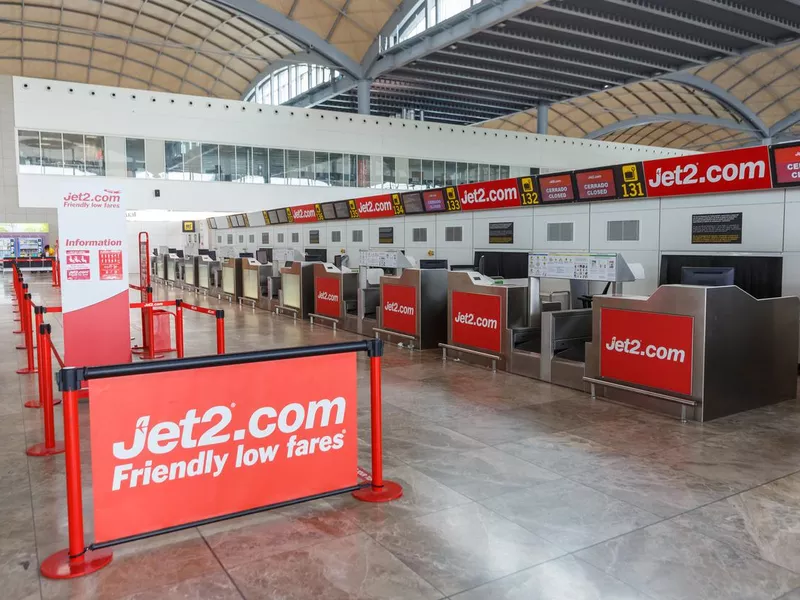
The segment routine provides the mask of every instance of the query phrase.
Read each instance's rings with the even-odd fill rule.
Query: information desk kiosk
[[[348,305],[354,308],[357,304],[358,274],[345,267],[341,269],[330,263],[314,263],[313,271],[314,283],[314,308],[309,317],[312,322],[320,322],[331,326],[335,329],[344,325]]]
[[[281,277],[280,303],[275,309],[275,314],[288,314],[294,318],[307,319],[314,310],[314,267],[316,263],[295,261],[280,269]]]
[[[231,302],[237,301],[242,295],[243,285],[242,270],[242,263],[244,259],[238,258],[224,258],[222,262],[222,297],[227,299]]]
[[[594,395],[697,421],[706,421],[797,397],[798,330],[800,323],[800,299],[793,297],[757,299],[735,286],[709,287],[664,284],[649,297],[604,296],[595,298],[592,307],[592,342],[586,345],[585,379]]]
[[[271,267],[263,264],[255,258],[242,258],[242,294],[238,299],[240,303],[246,302],[252,304],[253,307],[257,306],[261,295],[261,291],[267,284],[267,280]]]
[[[400,341],[413,348],[426,349],[437,348],[439,344],[447,341],[447,325],[448,271],[444,269],[424,269],[406,268],[397,277],[388,275],[380,277],[380,306],[378,327],[374,329],[376,337],[383,337],[390,341]]]
[[[405,268],[415,267],[412,259],[399,251],[360,250],[359,258],[357,301],[354,313],[352,305],[347,307],[344,328],[349,331],[370,337],[374,335],[374,330],[377,326],[380,300],[380,278],[385,275],[400,275]]]

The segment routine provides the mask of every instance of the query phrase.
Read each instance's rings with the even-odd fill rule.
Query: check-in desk
[[[382,337],[390,341],[399,341],[412,348],[426,349],[437,348],[439,344],[447,341],[447,326],[448,271],[444,269],[424,269],[406,268],[397,276],[381,276],[380,281],[380,306],[378,326],[374,330],[376,337]]]
[[[447,343],[439,344],[443,351],[443,358],[454,358],[473,364],[506,371],[514,328],[526,327],[528,320],[528,286],[508,284],[497,285],[492,279],[473,271],[449,271],[447,275],[448,308],[447,315]]]
[[[197,285],[198,291],[207,295],[212,293],[215,287],[212,275],[213,270],[221,271],[221,265],[218,261],[212,260],[211,256],[201,255],[197,257],[196,268]]]
[[[156,278],[162,281],[166,281],[166,264],[167,256],[160,254],[153,256],[152,268],[151,272],[154,276]]]
[[[224,258],[222,262],[222,298],[228,299],[231,302],[237,301],[242,295],[242,263],[243,259],[239,258]]]
[[[678,285],[660,286],[650,297],[602,296],[594,300],[592,310],[593,341],[586,347],[586,378],[594,395],[696,421],[708,421],[731,414],[794,398],[797,392],[798,330],[800,319],[800,300],[797,296],[757,300],[736,286],[709,287]]]
[[[280,269],[281,277],[280,303],[275,309],[275,313],[291,316],[295,319],[307,319],[314,310],[314,266],[318,263],[306,262],[293,262],[289,265]]]
[[[355,305],[357,301],[358,279],[358,274],[346,268],[341,269],[330,263],[314,263],[313,268],[314,292],[314,307],[308,318],[314,323],[318,322],[332,327],[336,329],[343,326],[346,316],[346,307]]]
[[[165,257],[165,268],[167,285],[175,285],[176,281],[179,281],[179,274],[178,265],[182,259],[176,254],[169,253]]]
[[[247,302],[254,307],[258,305],[262,289],[266,284],[268,273],[272,266],[264,265],[254,258],[241,258],[242,282],[242,292],[238,299],[240,304]]]
[[[185,289],[194,290],[198,288],[198,268],[199,256],[189,256],[183,259],[183,285]]]
[[[302,262],[304,258],[303,254],[296,250],[284,248],[276,248],[271,250],[272,260],[265,265],[267,274],[266,280],[263,284],[257,306],[262,309],[274,312],[281,304],[280,289],[281,291],[281,269],[289,263],[294,262]]]

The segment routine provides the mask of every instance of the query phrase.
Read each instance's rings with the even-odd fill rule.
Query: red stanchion
[[[225,354],[225,340],[224,317],[224,310],[217,310],[215,314],[216,320],[217,349],[217,354],[220,355]]]
[[[19,319],[14,320],[20,322],[20,329],[12,332],[15,334],[23,334],[25,330],[23,318],[24,314],[24,308],[23,310],[24,300],[24,296],[27,291],[28,285],[22,281],[22,277],[20,274],[19,281],[18,310],[19,314]],[[23,349],[25,346],[18,346],[17,349]]]
[[[44,437],[44,443],[34,444],[25,452],[30,456],[47,456],[59,454],[66,450],[63,442],[55,440],[55,423],[52,378],[52,363],[50,350],[51,346],[50,338],[51,328],[50,324],[42,324],[39,328],[39,341],[38,345],[40,358],[39,368],[40,396],[43,409]]]
[[[176,335],[176,340],[177,358],[184,358],[184,343],[183,320],[183,312],[182,301],[178,300],[176,303],[175,323]]]
[[[388,502],[401,497],[403,493],[402,487],[397,483],[383,479],[382,448],[382,393],[381,368],[383,345],[376,343],[375,349],[370,355],[370,384],[372,473],[371,486],[357,490],[352,493],[356,499],[366,502],[377,503]]]
[[[24,333],[25,344],[24,349],[26,350],[27,366],[15,372],[19,374],[32,374],[37,373],[37,369],[34,363],[34,347],[32,333],[32,325],[30,313],[31,309],[31,294],[25,294],[22,309],[23,309],[22,318]]]
[[[38,381],[38,397],[24,403],[24,407],[37,409],[43,406],[44,375],[41,365],[43,365],[45,360],[42,356],[43,351],[49,352],[51,350],[55,354],[60,366],[64,366],[53,345],[50,337],[45,341],[40,331],[43,324],[44,313],[48,312],[47,307],[41,306],[34,306],[35,322],[34,331],[37,337],[36,352],[36,361],[39,366]],[[60,404],[61,400],[53,398],[53,405]],[[52,381],[52,365],[49,370]]]
[[[91,551],[86,548],[84,541],[84,534],[80,450],[78,405],[79,392],[63,386],[63,403],[66,475],[67,485],[67,505],[69,536],[68,548],[55,553],[43,561],[40,569],[43,576],[54,579],[71,579],[92,573],[108,565],[112,560],[113,556],[110,550]],[[70,388],[80,388],[78,384]]]

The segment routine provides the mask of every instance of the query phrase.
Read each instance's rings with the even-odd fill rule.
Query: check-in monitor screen
[[[324,219],[327,220],[336,220],[336,215],[333,203],[329,203],[327,204],[322,204],[321,207]]]
[[[442,190],[432,190],[430,191],[423,192],[423,199],[426,212],[440,212],[445,211],[446,206],[444,196]]]
[[[349,209],[346,201],[340,201],[334,203],[334,207],[335,213],[337,219],[345,219],[349,218]]]
[[[404,194],[402,198],[405,212],[407,214],[416,214],[424,212],[422,197],[419,192],[410,193]]]

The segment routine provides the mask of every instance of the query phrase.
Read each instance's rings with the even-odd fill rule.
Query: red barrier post
[[[224,309],[215,311],[216,324],[217,346],[217,354],[220,355],[225,354],[225,341],[224,318]]]
[[[25,294],[24,298],[22,319],[24,330],[25,346],[27,362],[27,367],[16,370],[17,374],[35,374],[38,370],[34,363],[34,356],[33,352],[34,348],[32,332],[32,325],[30,313],[31,309],[31,294]]]
[[[146,357],[149,359],[155,359],[155,346],[154,337],[155,333],[153,308],[151,307],[142,310],[146,313],[147,341],[145,342],[146,348]],[[152,287],[146,287],[146,296],[148,304],[153,302]]]
[[[25,452],[30,456],[49,456],[63,453],[65,449],[64,443],[55,439],[55,424],[52,379],[52,365],[50,336],[52,327],[48,324],[42,324],[39,328],[39,341],[38,345],[40,357],[39,369],[40,395],[43,409],[44,435],[44,443],[34,444]]]
[[[37,336],[36,353],[36,360],[39,367],[38,378],[38,398],[24,402],[24,406],[28,408],[41,408],[43,405],[43,394],[44,386],[43,381],[44,371],[42,367],[43,363],[42,353],[44,348],[50,349],[42,344],[41,326],[43,325],[43,316],[45,308],[41,306],[34,306],[35,320],[35,331]]]
[[[62,370],[59,374],[63,398],[64,432],[66,454],[65,458],[67,487],[67,505],[69,536],[69,546],[45,559],[41,564],[41,573],[46,577],[54,579],[69,579],[89,574],[103,568],[111,562],[113,555],[109,550],[92,551],[87,549],[84,542],[84,534],[80,450],[78,404],[82,377],[78,369],[68,368]]]
[[[184,352],[183,309],[181,300],[176,300],[176,311],[175,315],[176,319],[175,325],[176,333],[176,342],[177,358],[184,358]]]
[[[402,487],[394,481],[383,480],[382,445],[382,391],[381,368],[383,349],[383,342],[379,339],[375,339],[369,351],[370,365],[371,436],[372,468],[372,478],[370,486],[353,492],[355,498],[362,501],[374,503],[388,502],[400,498],[403,494]]]
[[[19,286],[17,312],[19,313],[19,318],[13,320],[20,323],[20,329],[12,332],[16,334],[24,334],[24,323],[23,319],[24,313],[23,307],[24,303],[24,296],[27,291],[28,285],[23,282],[21,274],[18,281]],[[25,346],[17,347],[17,349],[21,349]]]

